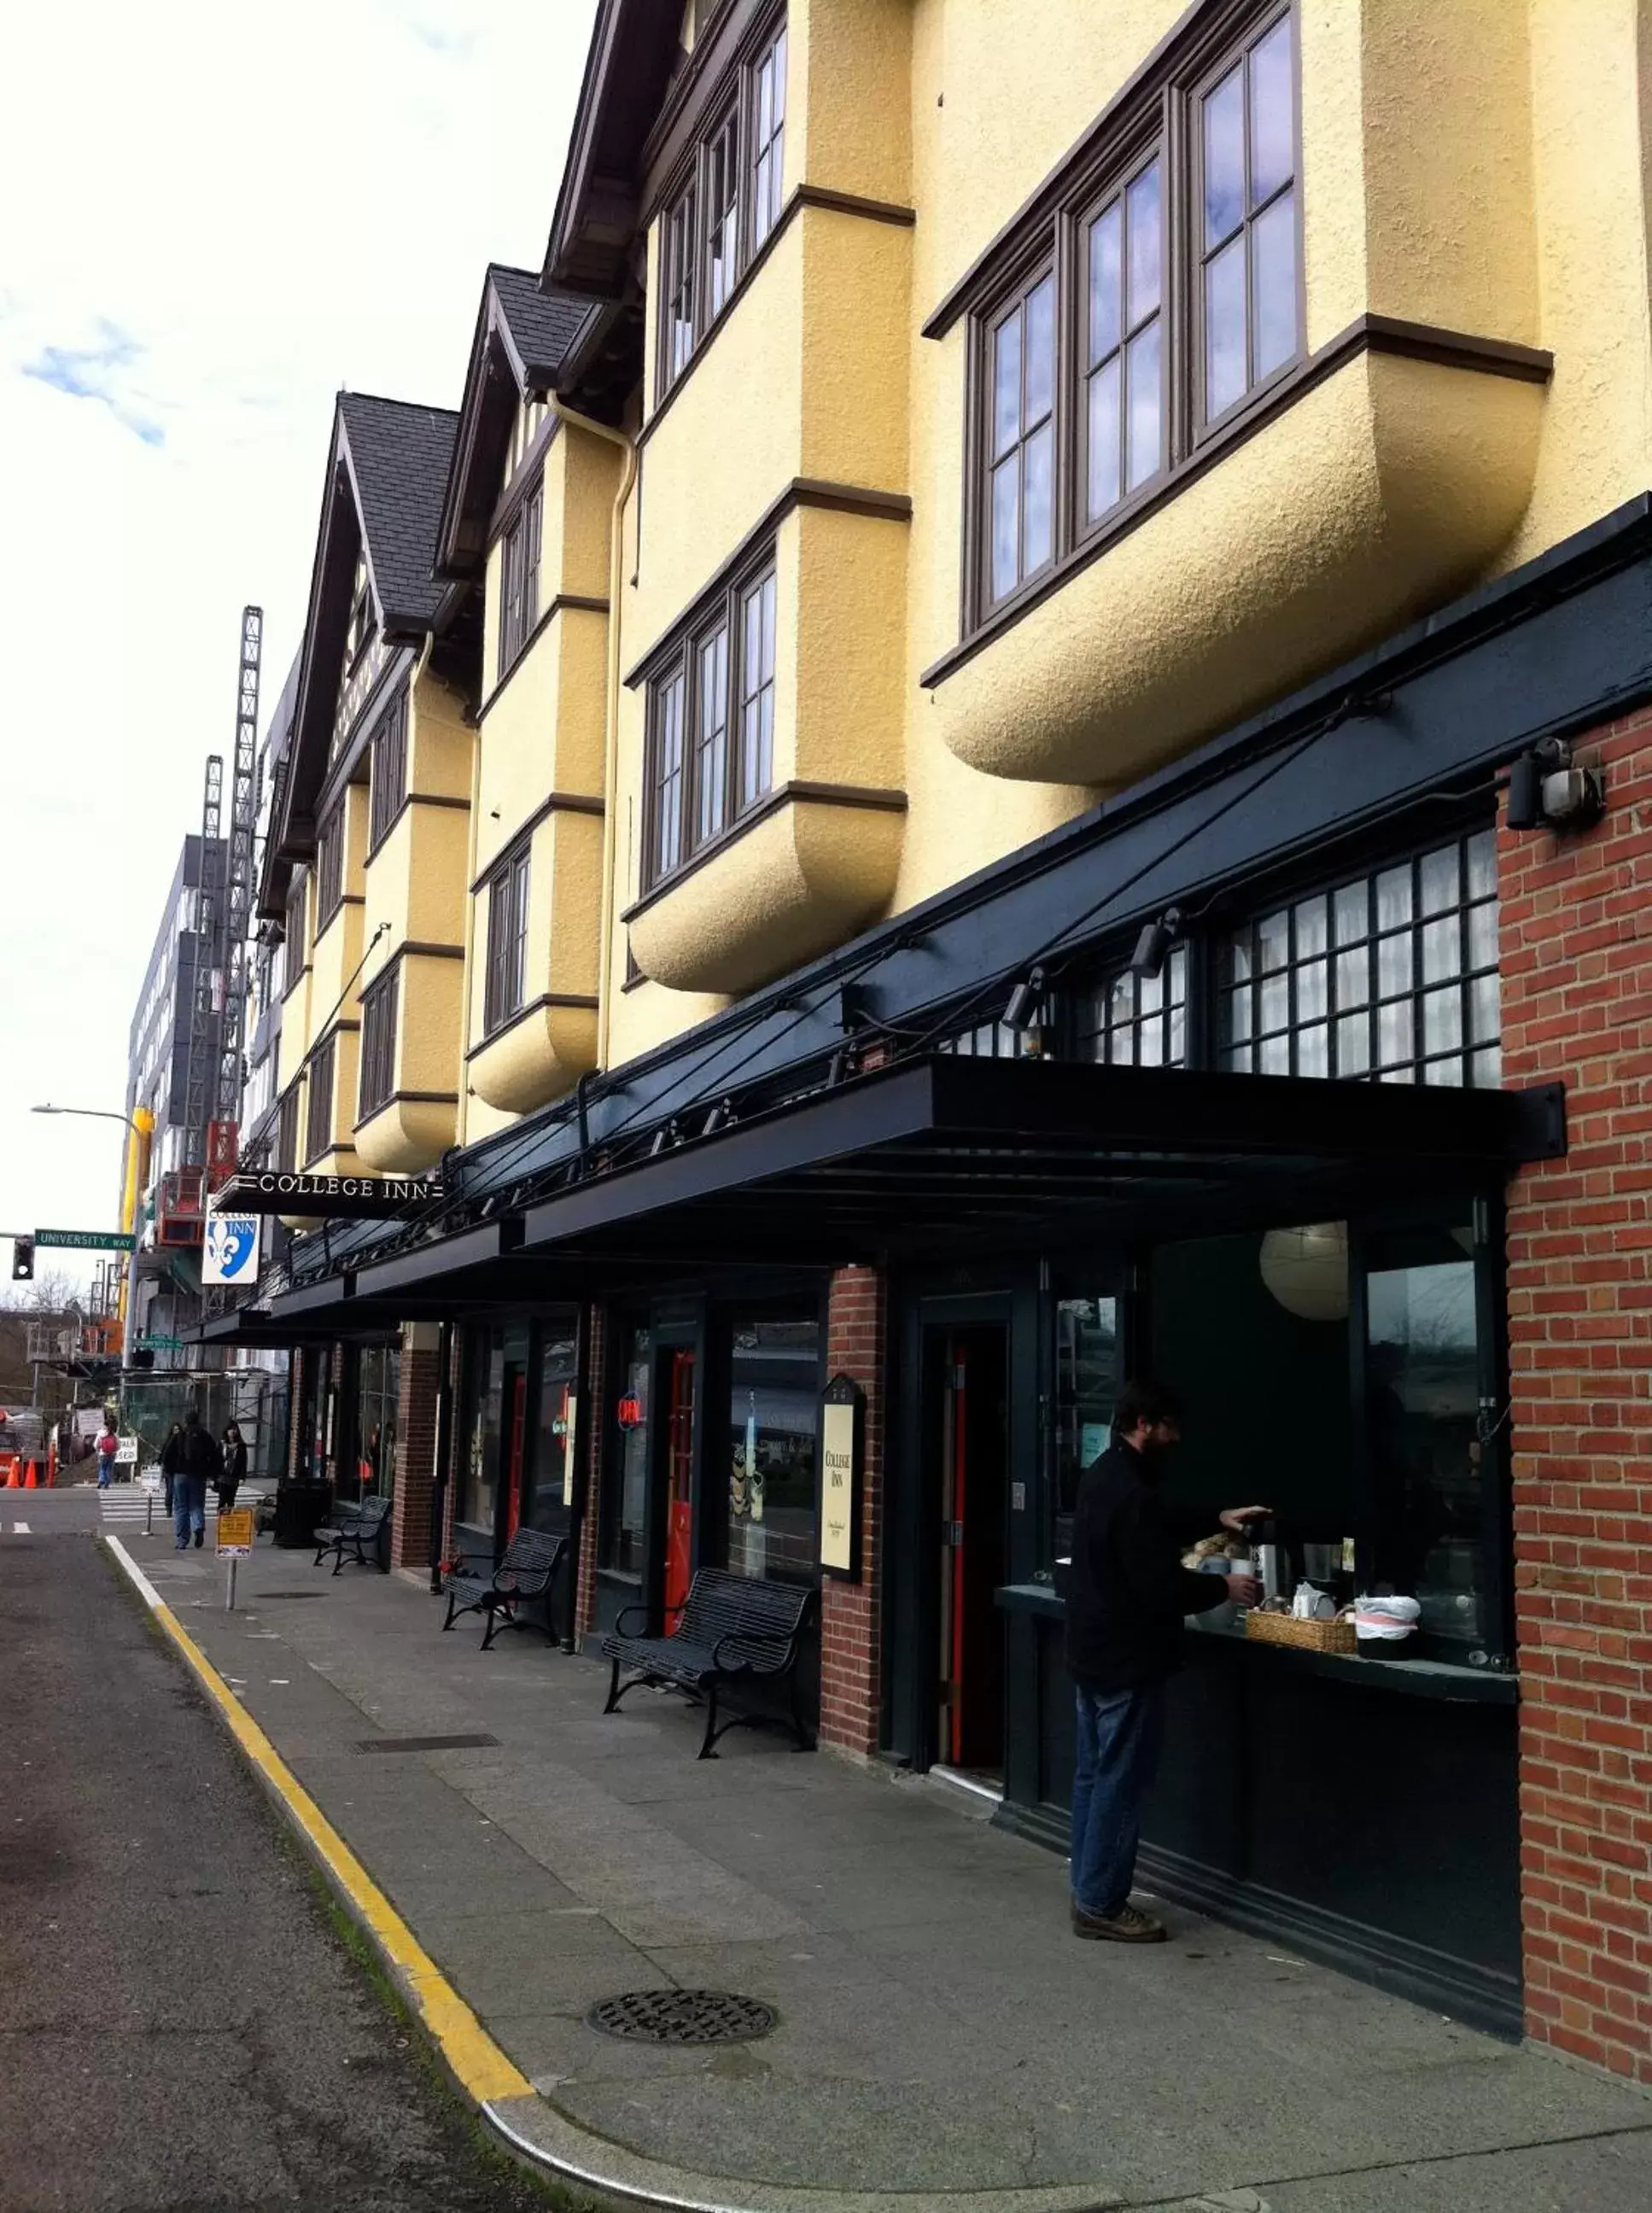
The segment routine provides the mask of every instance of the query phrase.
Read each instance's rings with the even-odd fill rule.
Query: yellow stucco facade
[[[543,393],[521,390],[480,575],[480,678],[471,698],[421,674],[411,735],[412,804],[370,859],[351,827],[362,904],[335,919],[285,1009],[282,1074],[365,949],[360,989],[401,962],[395,1104],[355,1132],[368,1165],[412,1169],[565,1094],[600,1054],[618,1067],[765,981],[978,871],[1408,622],[1582,528],[1645,485],[1652,468],[1646,108],[1650,0],[1295,0],[1296,353],[1207,439],[1190,420],[1151,496],[1059,557],[1037,589],[981,620],[965,483],[982,435],[983,322],[1015,277],[1014,239],[1084,216],[1056,184],[1070,157],[1105,164],[1109,113],[1142,82],[1166,101],[1195,102],[1225,62],[1207,37],[1259,35],[1279,9],[1170,0],[796,0],[786,14],[785,132],[773,224],[668,386],[659,369],[671,180],[639,178],[640,381],[616,414],[634,452],[562,419]],[[764,791],[661,872],[650,768],[650,680],[757,560],[775,570],[772,757]],[[490,871],[522,850],[529,861],[518,1012],[489,1022]],[[537,603],[526,644],[501,655],[513,498],[539,482]],[[725,11],[688,7],[684,49],[716,46]],[[614,559],[615,494],[629,478]]]

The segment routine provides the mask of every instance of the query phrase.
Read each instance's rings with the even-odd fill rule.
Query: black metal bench
[[[442,1587],[448,1598],[448,1613],[441,1627],[448,1631],[461,1614],[480,1610],[487,1618],[481,1649],[489,1649],[500,1627],[539,1626],[553,1643],[560,1640],[550,1618],[548,1600],[553,1580],[567,1552],[568,1538],[519,1527],[491,1576],[460,1570],[445,1576]],[[524,1618],[517,1611],[522,1601],[542,1597],[548,1600],[544,1620]]]
[[[707,1724],[698,1758],[713,1757],[717,1739],[735,1725],[768,1725],[778,1717],[746,1710],[717,1725],[719,1696],[730,1686],[785,1680],[792,1733],[800,1749],[813,1749],[813,1741],[802,1721],[798,1698],[797,1672],[803,1631],[816,1595],[812,1587],[761,1581],[721,1570],[700,1569],[679,1609],[675,1631],[662,1636],[633,1635],[625,1629],[628,1617],[645,1614],[641,1606],[625,1608],[599,1649],[613,1664],[605,1713],[613,1713],[628,1691],[644,1684],[682,1692],[697,1704],[703,1695],[708,1701]],[[623,1667],[635,1671],[623,1686],[619,1679]]]
[[[363,1567],[377,1565],[376,1557],[369,1558],[368,1548],[370,1545],[375,1556],[391,1503],[388,1497],[373,1494],[358,1503],[335,1506],[331,1521],[315,1527],[313,1539],[317,1547],[314,1564],[320,1565],[330,1552],[334,1557],[333,1575],[338,1575],[347,1557]]]

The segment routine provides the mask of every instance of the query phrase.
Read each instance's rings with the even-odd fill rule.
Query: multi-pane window
[[[363,995],[359,1094],[359,1117],[363,1119],[389,1102],[394,1089],[394,1056],[399,967],[394,965]]]
[[[1084,403],[1081,414],[1086,443],[1085,515],[1096,522],[1161,471],[1164,446],[1164,384],[1162,231],[1162,159],[1156,151],[1088,223],[1085,235],[1087,337]]]
[[[648,717],[647,829],[644,849],[644,889],[667,877],[773,788],[777,593],[776,574],[771,564],[754,575],[747,574],[721,594],[714,612],[674,649],[650,680]]]
[[[1297,264],[1293,28],[1288,14],[1278,18],[1247,47],[1199,100],[1200,298],[1203,330],[1203,419],[1208,423],[1222,415],[1252,387],[1294,357],[1298,349]]]
[[[542,484],[536,484],[520,505],[501,542],[501,607],[497,674],[501,678],[521,654],[533,631],[538,615],[543,491]]]
[[[318,911],[317,919],[318,935],[337,910],[342,899],[344,828],[343,799],[335,804],[320,826],[317,840],[316,870]]]
[[[287,898],[283,926],[284,956],[283,972],[283,996],[293,989],[304,970],[307,950],[305,938],[307,881],[301,876],[293,885]]]
[[[1187,1063],[1188,954],[1185,944],[1172,948],[1156,975],[1140,975],[1128,968],[1097,987],[1082,1012],[1078,1043],[1084,1058],[1124,1065],[1179,1067]]]
[[[485,1029],[489,1034],[511,1019],[522,1008],[525,989],[530,859],[530,850],[525,844],[502,862],[491,876],[488,887],[487,959],[485,992]]]
[[[741,277],[778,223],[781,210],[785,100],[786,35],[783,21],[741,70],[729,105],[722,107],[689,157],[661,216],[659,232],[657,388],[661,398],[672,387],[732,297]]]
[[[314,1052],[309,1063],[305,1153],[307,1164],[331,1149],[333,1140],[333,1113],[337,1032]]]
[[[280,1099],[277,1113],[274,1165],[277,1170],[290,1173],[297,1168],[301,1094],[301,1084],[296,1080]]]
[[[753,233],[754,244],[760,244],[774,226],[780,212],[785,106],[786,35],[783,25],[759,58],[753,71]]]
[[[1239,34],[1217,50],[1210,40],[1149,76],[1101,146],[1087,149],[1065,181],[1004,247],[1018,271],[993,291],[986,276],[973,310],[975,414],[966,497],[972,558],[966,567],[965,628],[980,625],[1044,573],[1090,550],[1149,500],[1162,495],[1196,460],[1207,433],[1227,428],[1249,399],[1301,356],[1295,46],[1293,13],[1276,2],[1241,15]]]
[[[372,741],[370,763],[369,848],[375,848],[387,834],[406,797],[408,697],[405,689],[381,715]]]
[[[1053,271],[1045,271],[998,320],[991,335],[991,391],[987,598],[996,604],[1052,560],[1054,546],[1052,500],[1055,471],[1055,279]]]
[[[1225,1066],[1255,1072],[1496,1087],[1501,1079],[1496,857],[1493,834],[1488,829],[1271,911],[1231,935],[1222,950],[1218,1029]]]

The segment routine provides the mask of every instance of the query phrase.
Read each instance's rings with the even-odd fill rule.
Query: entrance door
[[[679,1347],[669,1351],[665,1438],[667,1517],[663,1603],[668,1613],[686,1600],[690,1582],[692,1511],[692,1464],[696,1356],[692,1347]]]
[[[1002,1778],[1004,1745],[1005,1618],[994,1596],[1006,1579],[1008,1482],[1008,1332],[1001,1324],[987,1324],[945,1332],[942,1360],[941,1476],[942,1516],[939,1745],[948,1765]]]

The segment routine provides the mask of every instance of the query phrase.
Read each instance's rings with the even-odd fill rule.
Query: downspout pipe
[[[623,514],[636,482],[638,458],[636,441],[627,434],[572,410],[553,392],[548,399],[561,422],[618,447],[625,457],[611,520],[607,684],[606,710],[603,836],[598,1013],[597,1068],[606,1072],[610,1064],[613,913],[617,867],[619,732],[620,681],[620,609],[624,580]]]

